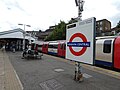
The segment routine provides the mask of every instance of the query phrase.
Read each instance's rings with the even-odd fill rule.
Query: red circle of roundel
[[[88,47],[84,47],[79,51],[77,52],[73,50],[72,46],[69,46],[69,48],[72,54],[76,56],[80,56],[80,55],[84,54],[87,48]],[[70,42],[72,42],[74,38],[78,37],[82,39],[84,41],[82,42],[87,42],[87,41],[86,37],[82,34],[81,33],[77,33],[73,35],[72,36],[69,41]]]

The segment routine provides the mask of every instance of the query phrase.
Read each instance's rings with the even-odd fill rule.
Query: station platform
[[[59,72],[60,70],[62,70],[62,69],[56,69],[56,66],[58,68],[58,65],[60,65],[60,66],[62,65],[65,66],[68,65],[68,67],[71,67],[72,64],[74,66],[75,63],[73,61],[68,61],[69,60],[63,59],[63,58],[54,57],[54,56],[47,55],[45,53],[44,58],[43,58],[44,60],[40,61],[40,60],[37,60],[37,61],[34,60],[34,61],[32,60],[31,61],[22,60],[19,57],[20,56],[20,53],[18,52],[15,53],[16,56],[14,57],[16,59],[17,56],[20,60],[18,61],[19,63],[24,63],[24,64],[27,64],[24,66],[29,65],[30,67],[31,65],[36,65],[32,67],[35,67],[35,71],[37,68],[39,68],[39,71],[41,71],[40,74],[39,74],[39,72],[37,71],[37,74],[34,75],[33,73],[32,76],[36,76],[36,78],[37,78],[35,82],[37,83],[38,80],[39,85],[42,89],[34,89],[34,90],[49,90],[49,89],[52,90],[48,86],[45,85],[52,85],[50,84],[51,82],[54,84],[54,83],[57,83],[57,86],[56,87],[59,86],[59,88],[62,88],[61,90],[66,90],[66,88],[71,88],[71,90],[76,90],[74,88],[78,88],[79,85],[79,88],[83,88],[83,90],[97,90],[98,89],[98,86],[101,86],[100,82],[101,83],[98,79],[96,80],[95,78],[100,76],[97,76],[94,78],[94,76],[89,76],[93,74],[91,72],[96,72],[97,74],[96,75],[98,75],[99,73],[103,75],[105,75],[111,78],[114,78],[117,79],[119,81],[120,80],[120,73],[119,72],[113,71],[112,70],[107,70],[107,69],[99,68],[99,67],[91,66],[91,65],[81,64],[83,68],[85,68],[86,69],[86,72],[83,73],[83,77],[86,78],[86,81],[84,81],[84,83],[78,84],[78,83],[74,82],[74,80],[71,79],[71,78],[68,78],[68,77],[72,77],[71,74],[69,75],[69,73],[71,73],[71,71],[67,71],[67,72],[65,72],[63,71],[63,72]],[[17,76],[17,74],[14,68],[13,68],[13,66],[10,61],[12,61],[10,60],[10,57],[9,57],[10,55],[7,55],[7,53],[5,52],[0,51],[0,90],[23,90],[23,87],[20,80],[19,80],[19,77]],[[45,74],[47,72],[43,71],[43,68],[46,69],[46,71],[48,71],[49,72],[49,74]],[[102,90],[108,90],[107,88],[105,89],[105,87],[103,86],[103,89]],[[65,69],[63,69],[63,70],[69,69],[67,67],[64,67]],[[120,87],[117,87],[115,90],[120,90],[118,88],[120,88]],[[44,75],[39,77],[37,77],[38,75]],[[92,78],[89,80],[89,79],[87,79],[87,78],[93,77],[93,78]],[[54,77],[54,74],[57,75],[57,77]],[[23,72],[21,72],[21,76],[23,74]],[[26,75],[29,75],[31,73],[29,72],[29,74],[26,74]],[[97,87],[97,89],[94,89],[94,87]],[[24,89],[24,90],[30,90],[30,89]],[[39,67],[37,67],[37,64],[39,65]],[[48,66],[48,68],[47,67],[45,67],[45,65]],[[110,82],[104,81],[108,83],[110,83]],[[46,77],[46,78],[42,78],[42,77]],[[92,83],[92,84],[88,84],[88,83]],[[65,89],[61,87],[65,87]],[[91,89],[89,89],[89,87],[91,87]],[[34,70],[31,71],[35,72]],[[10,53],[12,55],[12,52]],[[26,67],[26,70],[28,71]],[[95,83],[95,82],[98,82],[98,83]],[[52,88],[54,87],[55,88],[55,86],[52,87]],[[28,69],[31,70],[30,68]],[[44,73],[45,75],[42,74]],[[30,63],[31,65],[29,65]],[[53,66],[52,64],[54,64]],[[41,67],[41,69],[39,67]],[[91,74],[89,74],[90,72]],[[50,77],[52,77],[52,79]],[[64,82],[63,80],[65,80]],[[59,84],[58,82],[60,82]],[[67,82],[69,82],[68,84]],[[86,85],[88,86],[86,87]],[[100,88],[99,90],[101,90]],[[54,72],[53,69],[54,69]],[[88,89],[85,89],[88,88]],[[26,72],[24,71],[26,73]]]
[[[11,64],[9,60],[9,58],[5,51],[1,51],[0,49],[0,90],[23,90],[22,84],[21,83],[16,73],[16,72]]]
[[[81,66],[89,70],[103,74],[116,78],[116,79],[120,79],[120,72],[115,71],[103,68],[99,67],[86,64],[81,63]],[[75,62],[73,61],[69,61],[65,59],[64,58],[64,62],[65,62],[75,65]],[[52,56],[50,57],[57,58],[53,56]],[[63,61],[60,57],[59,60],[62,60]]]

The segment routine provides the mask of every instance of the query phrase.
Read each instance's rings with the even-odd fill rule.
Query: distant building
[[[111,29],[112,36],[113,35],[120,35],[120,28],[115,27]]]
[[[111,28],[111,22],[106,19],[104,19],[96,21],[96,36],[107,36],[112,35]],[[36,32],[35,36],[39,39],[37,40],[44,41],[47,36],[51,34],[51,33],[55,28],[55,26],[50,26],[49,29],[48,29],[45,31],[38,30],[40,31]],[[74,23],[72,21],[77,19],[75,18],[74,20],[73,17],[69,23]],[[68,24],[68,23],[67,22],[67,24]]]
[[[44,40],[53,30],[54,28],[55,30],[55,26],[50,26],[49,29],[48,29],[45,31],[40,30],[38,31],[25,31],[37,40],[42,41],[44,41]]]
[[[27,48],[28,43],[29,45],[30,39],[32,43],[33,42],[36,40],[27,33],[26,34],[23,32],[25,31],[19,28],[16,29],[6,31],[0,32],[0,48],[4,45],[5,45],[5,49],[8,50],[12,50],[12,46],[15,45],[15,49],[19,51],[19,50],[23,50],[24,44],[24,39],[25,41],[25,48]]]
[[[111,35],[111,22],[106,19],[104,19],[96,21],[96,36],[106,36]]]
[[[37,35],[39,31],[25,31],[37,40],[37,38],[38,40]]]
[[[46,37],[50,34],[51,34],[51,33],[55,28],[55,26],[50,26],[49,29],[48,29],[45,31],[38,30],[40,31],[35,35],[37,36],[39,41],[44,41]]]

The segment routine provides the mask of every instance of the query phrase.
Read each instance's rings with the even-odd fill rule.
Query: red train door
[[[58,46],[58,56],[65,57],[65,44],[63,43],[59,43]]]
[[[65,57],[66,53],[65,55],[66,49],[66,45],[67,44],[63,43],[63,47],[62,56]]]
[[[62,44],[60,42],[58,45],[58,56],[62,56],[62,50],[61,47],[62,49]]]
[[[114,48],[114,68],[119,69],[120,69],[120,37],[118,37],[115,39]]]

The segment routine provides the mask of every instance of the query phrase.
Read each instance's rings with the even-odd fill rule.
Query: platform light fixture
[[[86,1],[80,0],[75,0],[75,3],[78,8],[78,20],[83,20],[81,18],[82,16],[83,6],[85,2]]]
[[[24,29],[23,34],[23,50],[25,50],[25,38],[26,34],[25,27],[27,26],[28,27],[32,27],[29,25],[23,24],[19,23],[21,24],[17,24],[23,26],[24,27],[23,31]]]

